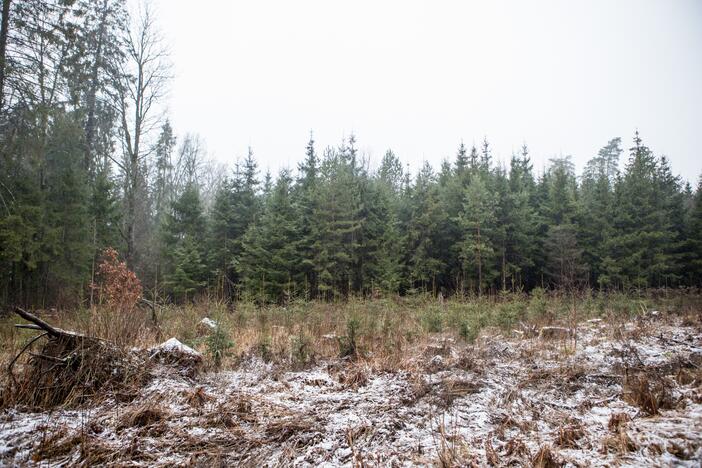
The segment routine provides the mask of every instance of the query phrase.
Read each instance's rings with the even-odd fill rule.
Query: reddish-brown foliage
[[[126,263],[119,260],[118,253],[115,249],[110,247],[104,250],[102,254],[103,259],[98,268],[99,284],[92,285],[99,293],[100,297],[111,307],[123,312],[132,311],[142,294],[142,287],[140,282],[135,273],[128,269]]]

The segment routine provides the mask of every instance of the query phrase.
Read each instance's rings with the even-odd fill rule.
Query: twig
[[[15,324],[14,326],[17,328],[24,329],[38,330],[42,330],[44,329],[38,326],[39,325],[31,324]]]
[[[65,364],[68,362],[67,358],[60,358],[37,353],[31,353],[30,351],[30,355],[37,358],[43,359],[57,363]]]
[[[13,384],[16,385],[17,383],[15,379],[13,374],[12,369],[15,363],[22,354],[35,342],[39,339],[49,334],[46,332],[40,335],[36,336],[29,341],[10,363],[7,370],[9,374],[13,381]]]

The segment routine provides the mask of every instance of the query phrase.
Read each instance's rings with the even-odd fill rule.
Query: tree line
[[[148,7],[128,13],[122,0],[3,0],[0,63],[0,290],[1,302],[39,305],[88,303],[101,253],[110,246],[118,249],[152,298],[185,301],[205,292],[230,301],[243,298],[280,302],[296,298],[333,300],[351,295],[432,293],[478,295],[543,288],[583,288],[622,289],[656,287],[699,286],[702,281],[702,179],[695,190],[672,172],[668,158],[653,154],[637,132],[629,146],[614,137],[590,160],[578,176],[569,156],[551,159],[547,168],[537,174],[526,145],[505,164],[494,161],[487,138],[477,147],[460,144],[455,155],[436,168],[426,163],[414,174],[389,149],[376,169],[358,151],[355,136],[320,151],[311,137],[295,170],[261,174],[252,151],[229,169],[207,160],[201,139],[191,134],[177,139],[162,109],[171,72],[168,54]]]

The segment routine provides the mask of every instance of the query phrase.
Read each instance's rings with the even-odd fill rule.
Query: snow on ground
[[[305,371],[283,371],[252,356],[235,371],[208,374],[192,380],[166,368],[131,402],[109,401],[89,410],[35,413],[14,409],[0,413],[0,464],[128,464],[139,466],[224,463],[237,465],[351,466],[361,463],[382,466],[416,466],[443,462],[463,465],[530,464],[544,446],[549,447],[555,461],[570,466],[623,465],[700,466],[702,451],[702,334],[698,329],[670,323],[637,321],[618,328],[597,320],[580,325],[574,350],[572,340],[508,339],[501,336],[484,337],[473,347],[438,338],[397,371],[378,370],[369,362],[325,362]],[[652,400],[657,407],[655,416],[646,410]]]

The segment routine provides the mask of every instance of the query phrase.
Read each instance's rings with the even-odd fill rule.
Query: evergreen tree
[[[464,236],[460,245],[460,257],[470,289],[474,290],[480,296],[486,286],[490,284],[497,274],[494,264],[496,253],[492,238],[495,234],[495,210],[496,204],[495,195],[488,188],[486,183],[480,175],[474,175],[465,191],[464,196],[463,210],[459,215],[458,221],[464,232]]]
[[[443,236],[445,232],[448,219],[445,210],[440,201],[438,188],[435,182],[435,176],[430,165],[426,161],[417,177],[414,185],[408,194],[410,207],[410,215],[407,225],[406,250],[406,260],[408,272],[408,281],[412,289],[419,289],[436,293],[442,284],[437,281],[446,265],[442,259],[445,245]]]
[[[699,176],[697,187],[688,218],[688,229],[687,227],[689,254],[688,272],[689,284],[696,286],[702,286],[702,176]]]
[[[295,242],[298,237],[296,226],[296,218],[291,199],[291,190],[292,179],[287,171],[283,170],[279,175],[272,193],[260,220],[251,225],[244,237],[243,244],[243,252],[240,272],[245,289],[259,299],[283,302],[294,294],[299,278],[298,259]]]
[[[587,163],[582,180],[578,219],[578,242],[583,248],[583,260],[589,267],[590,272],[589,279],[591,285],[598,285],[603,268],[602,264],[606,254],[605,242],[613,235],[612,215],[614,199],[613,186],[618,174],[618,161],[622,151],[620,147],[621,139],[616,138],[609,141],[607,145],[598,151],[598,155]]]
[[[165,283],[171,293],[178,299],[184,300],[192,296],[198,289],[206,284],[206,270],[204,250],[205,222],[197,186],[193,183],[186,186],[179,198],[175,200],[162,230],[163,244],[163,256],[166,261],[165,270]]]
[[[615,186],[614,234],[606,244],[607,254],[603,263],[603,272],[600,282],[604,285],[627,288],[666,285],[674,271],[674,264],[670,249],[675,236],[661,198],[658,174],[659,169],[657,160],[651,151],[643,144],[637,131],[630,152],[630,157],[623,177],[618,180]]]
[[[535,237],[536,225],[536,213],[530,201],[534,191],[534,183],[531,164],[526,145],[523,145],[521,157],[513,155],[510,163],[509,186],[509,193],[504,203],[507,205],[504,223],[506,240],[505,245],[506,281],[512,289],[523,287],[530,268],[534,266],[534,259],[536,255],[536,241]]]
[[[314,260],[316,255],[315,246],[318,234],[317,223],[314,216],[317,209],[318,185],[318,160],[314,146],[314,141],[311,134],[307,145],[304,160],[298,167],[299,176],[295,187],[294,196],[295,210],[297,214],[297,231],[300,237],[296,241],[301,270],[303,277],[303,290],[307,298],[315,297],[317,293],[317,280]]]

